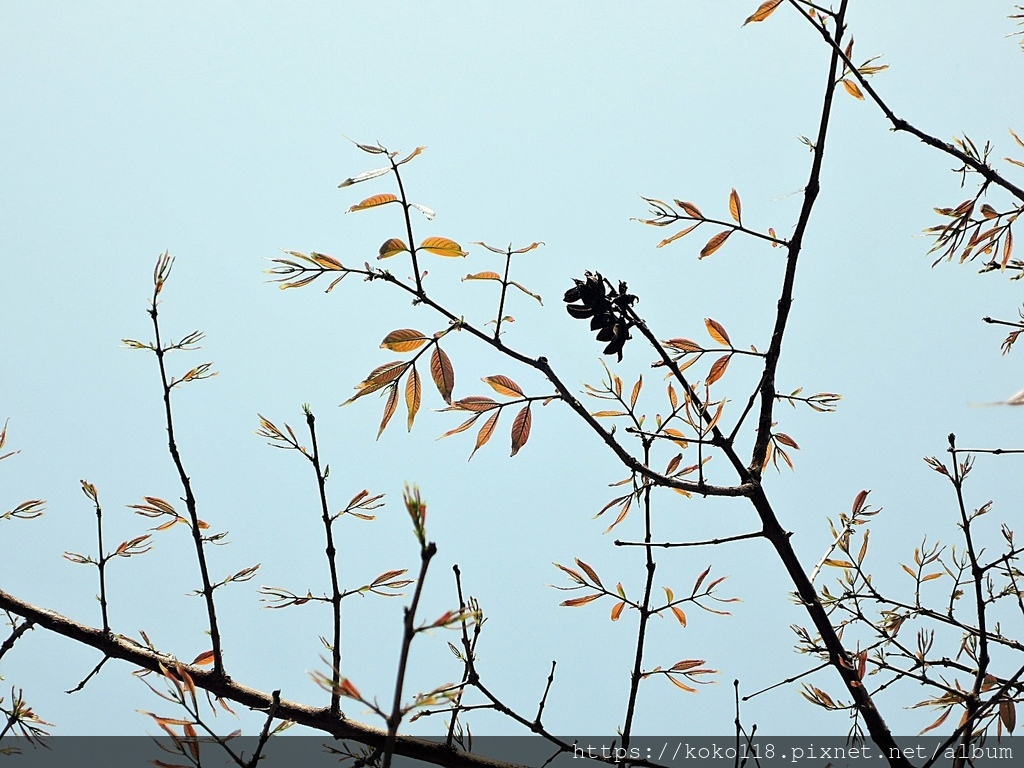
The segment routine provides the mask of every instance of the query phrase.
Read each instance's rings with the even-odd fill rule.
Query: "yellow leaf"
[[[864,96],[856,83],[851,80],[843,78],[842,82],[847,92],[852,96],[859,100],[863,100]]]
[[[732,346],[730,339],[724,327],[718,322],[710,318],[705,318],[705,322],[707,330],[712,339],[725,346]]]
[[[370,197],[351,207],[348,212],[352,212],[367,209],[394,202],[397,202],[397,197],[393,194],[379,194]]]
[[[499,394],[509,397],[523,397],[524,394],[518,384],[506,376],[500,375],[494,375],[481,379]]]
[[[406,384],[405,396],[408,414],[407,425],[408,430],[411,431],[415,417],[419,409],[421,403],[422,389],[422,384],[417,369],[413,365]]]
[[[743,26],[750,23],[763,21],[769,17],[775,10],[781,4],[782,0],[765,0],[753,14],[746,19]]]
[[[381,343],[379,347],[398,352],[407,352],[416,350],[429,340],[419,331],[412,329],[398,329],[389,333]]]
[[[732,188],[729,198],[729,206],[730,214],[737,223],[741,223],[741,204],[739,196],[735,188]]]
[[[721,248],[734,230],[727,230],[714,235],[701,250],[699,258],[703,259],[711,255]]]
[[[441,256],[450,257],[463,257],[467,255],[456,242],[444,237],[428,237],[421,243],[420,248]]]
[[[401,239],[395,238],[391,238],[383,243],[379,249],[378,259],[383,259],[392,257],[408,250],[407,246]]]

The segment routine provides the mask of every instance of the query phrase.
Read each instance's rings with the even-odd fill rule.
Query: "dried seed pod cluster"
[[[629,308],[638,298],[628,293],[625,281],[619,281],[618,291],[599,273],[592,273],[587,271],[584,280],[574,278],[575,285],[565,293],[563,299],[567,304],[567,311],[573,317],[579,319],[591,318],[590,329],[597,332],[597,341],[608,342],[602,353],[610,355],[615,354],[620,362],[625,342],[631,338],[629,330],[633,323],[627,316]]]

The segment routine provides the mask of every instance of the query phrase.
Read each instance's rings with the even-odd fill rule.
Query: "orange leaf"
[[[460,245],[454,241],[443,237],[428,237],[421,243],[420,248],[441,256],[450,257],[463,257],[468,254],[461,249]]]
[[[732,355],[729,353],[721,357],[713,363],[706,379],[706,384],[709,386],[721,379],[725,373]]]
[[[741,223],[741,203],[740,198],[735,188],[733,188],[730,193],[729,200],[729,206],[730,214],[737,223]]]
[[[398,329],[389,333],[381,343],[379,347],[389,349],[398,352],[406,352],[413,351],[421,346],[429,340],[419,331],[412,329]]]
[[[730,339],[724,327],[716,321],[710,318],[705,318],[706,327],[710,336],[717,342],[725,346],[732,346]]]
[[[361,695],[358,690],[350,680],[346,678],[342,678],[339,683],[338,690],[341,695],[354,699],[361,700]]]
[[[489,441],[494,432],[501,413],[500,409],[494,412],[488,419],[481,428],[478,434],[475,446],[469,458],[471,460],[476,451]]]
[[[1013,245],[1012,232],[1008,227],[1005,231],[1005,238],[1003,246],[1003,254],[1001,264],[1001,269],[1005,270],[1006,265],[1009,261],[1012,251]]]
[[[676,686],[687,692],[696,693],[697,689],[686,684],[672,675],[667,675],[668,679]]]
[[[632,410],[635,406],[639,395],[643,385],[643,380],[641,375],[635,384],[632,391],[630,401],[630,407]]]
[[[481,379],[499,394],[509,397],[525,396],[519,385],[509,378],[503,375],[494,375]]]
[[[688,626],[687,625],[687,621],[685,613],[677,606],[672,606],[671,610],[679,623],[684,627]]]
[[[614,623],[614,621],[618,621],[627,603],[619,601],[613,608],[611,612],[611,619]]]
[[[701,223],[699,222],[690,226],[659,242],[656,247],[661,248],[688,234],[696,228]]]
[[[843,78],[842,82],[847,92],[852,96],[859,100],[863,100],[864,96],[857,84],[851,80]]]
[[[342,405],[346,405],[366,395],[381,389],[397,379],[402,375],[410,363],[402,361],[392,361],[373,370],[365,380],[356,386],[359,391]]]
[[[781,4],[782,0],[765,0],[753,14],[746,19],[743,26],[750,23],[763,21],[769,17],[775,10]]]
[[[367,209],[394,202],[397,202],[397,197],[393,194],[379,194],[370,197],[351,207],[348,212],[352,212]]]
[[[474,424],[481,414],[477,413],[459,426],[445,433],[438,438],[439,440],[464,431]]]
[[[513,423],[511,434],[511,456],[515,456],[518,451],[523,447],[529,438],[532,424],[532,417],[529,402],[517,415]]]
[[[446,403],[451,404],[451,396],[454,385],[454,373],[452,365],[447,355],[437,344],[431,356],[430,368],[432,377],[439,392]]]
[[[464,281],[469,280],[492,280],[501,281],[501,276],[496,272],[488,271],[470,274],[461,279]]]
[[[402,240],[397,238],[391,238],[383,243],[380,247],[379,252],[378,259],[383,259],[392,257],[408,250],[408,248]]]
[[[703,259],[711,255],[721,248],[734,230],[726,230],[713,236],[702,249],[700,253],[699,258]]]
[[[422,388],[422,384],[417,369],[413,366],[406,384],[405,396],[408,413],[407,427],[410,432],[415,418],[421,404]]]
[[[378,432],[377,438],[378,440],[397,409],[398,397],[398,385],[397,381],[389,387],[390,389],[387,402],[383,413]]]
[[[211,664],[214,660],[214,654],[213,649],[200,654],[193,660],[192,664],[202,666]]]

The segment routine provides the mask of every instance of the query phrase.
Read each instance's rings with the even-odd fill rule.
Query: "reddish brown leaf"
[[[785,445],[799,450],[799,446],[793,438],[786,434],[781,432],[774,435],[774,436],[777,441]]]
[[[870,492],[869,490],[861,490],[855,498],[852,508],[852,513],[857,514],[862,511],[867,497]]]
[[[697,206],[691,202],[675,200],[675,203],[688,215],[693,218],[698,219],[703,221],[704,219],[703,215]]]
[[[731,229],[720,232],[712,237],[701,250],[699,258],[703,259],[711,255],[721,248],[734,230]]]
[[[213,649],[200,654],[193,660],[192,664],[202,666],[212,664],[215,659]]]
[[[517,415],[513,423],[511,434],[511,456],[515,456],[518,451],[523,447],[529,438],[532,424],[532,417],[529,402]]]
[[[469,457],[470,461],[476,451],[489,441],[495,430],[501,411],[497,409],[486,421],[478,433],[475,446]]]
[[[391,385],[387,400],[378,431],[377,440],[379,438],[394,414],[397,408],[399,394],[398,393],[398,381]]]
[[[700,352],[703,348],[695,342],[686,338],[673,338],[664,342],[665,345],[682,351],[691,352]]]
[[[451,396],[454,385],[454,371],[448,355],[436,344],[431,356],[430,367],[432,377],[439,392],[446,403],[451,404]]]
[[[366,395],[381,389],[397,379],[403,374],[410,363],[403,361],[394,361],[379,367],[370,373],[368,377],[356,387],[359,391],[342,405],[346,405]]]
[[[720,380],[725,373],[732,356],[730,353],[721,357],[714,362],[711,367],[708,375],[705,383],[709,386]]]
[[[1012,734],[1015,728],[1016,721],[1015,708],[1015,704],[1012,699],[1004,698],[1000,701],[999,708],[999,717],[1001,722],[1006,728],[1008,732]]]
[[[491,410],[500,406],[496,401],[488,397],[480,396],[467,396],[456,401],[448,408],[442,410],[457,410],[481,412]]]
[[[582,597],[565,600],[559,605],[567,607],[579,607],[602,597],[602,593],[594,593]]]
[[[603,585],[596,572],[590,565],[577,558],[575,561],[578,566],[584,571],[591,580],[594,583],[598,586],[603,588]]]

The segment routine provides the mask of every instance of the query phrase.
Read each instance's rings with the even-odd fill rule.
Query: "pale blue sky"
[[[177,259],[161,314],[169,335],[205,330],[205,350],[173,361],[181,370],[211,359],[220,376],[177,392],[181,448],[205,517],[234,544],[211,555],[217,575],[262,561],[255,581],[219,592],[229,672],[243,682],[307,702],[324,698],[310,681],[330,618],[316,607],[260,612],[255,589],[260,583],[321,591],[327,583],[313,486],[306,463],[255,438],[257,412],[299,428],[303,401],[318,415],[336,509],[364,486],[392,500],[373,524],[342,524],[345,584],[415,563],[415,545],[399,501],[403,482],[417,482],[429,504],[429,535],[440,547],[427,593],[427,616],[455,606],[450,567],[456,561],[489,617],[479,651],[483,678],[511,704],[533,714],[553,657],[560,663],[546,713],[554,732],[609,733],[622,724],[636,619],[608,622],[608,600],[574,610],[558,608],[560,576],[549,564],[580,557],[635,594],[642,588],[641,551],[616,551],[595,514],[625,473],[588,430],[558,404],[536,409],[530,444],[509,460],[506,426],[468,465],[473,433],[433,440],[461,421],[430,391],[411,437],[401,414],[375,444],[382,402],[372,396],[339,410],[366,372],[395,356],[377,346],[392,328],[442,329],[444,322],[383,285],[346,281],[328,297],[316,288],[281,293],[261,273],[280,248],[323,251],[354,265],[373,258],[381,241],[403,233],[392,209],[342,215],[365,195],[392,190],[388,179],[338,191],[339,181],[377,165],[341,135],[406,151],[429,146],[407,169],[410,195],[439,212],[416,235],[544,247],[520,258],[513,274],[546,302],[513,296],[508,342],[529,355],[545,355],[573,385],[600,381],[599,346],[561,309],[561,293],[588,268],[628,282],[658,336],[704,338],[703,317],[716,317],[739,346],[766,346],[781,270],[781,253],[735,237],[709,260],[696,260],[703,238],[654,249],[667,233],[630,221],[647,213],[640,195],[687,199],[723,217],[730,187],[742,195],[745,223],[790,233],[811,157],[797,137],[814,133],[827,55],[817,35],[785,8],[764,24],[739,28],[756,1],[649,6],[622,3],[301,3],[5,3],[0,38],[0,253],[6,278],[0,282],[0,412],[19,455],[0,466],[0,508],[34,496],[48,499],[45,518],[3,525],[2,588],[83,621],[99,623],[94,573],[60,559],[64,550],[92,552],[94,519],[78,479],[97,484],[114,543],[148,526],[124,508],[148,494],[175,500],[180,493],[165,447],[154,359],[119,346],[122,337],[150,338],[146,304],[154,259],[167,248]],[[983,314],[1014,318],[1021,286],[966,266],[931,268],[921,229],[936,222],[931,208],[963,200],[948,159],[887,128],[876,108],[839,94],[817,210],[801,263],[779,388],[842,392],[845,399],[835,415],[778,409],[779,427],[800,442],[796,472],[768,477],[769,491],[805,562],[813,565],[828,544],[828,526],[863,487],[884,510],[872,538],[879,577],[907,590],[898,568],[924,533],[947,542],[955,534],[951,493],[922,462],[955,430],[963,445],[1019,445],[1020,411],[969,408],[967,402],[999,400],[1024,386],[1019,358],[999,356],[1001,332],[978,322]],[[1014,151],[1007,127],[1024,128],[1012,87],[1024,65],[1006,3],[897,4],[854,2],[850,17],[858,61],[879,53],[890,66],[875,82],[899,114],[944,139],[961,132],[995,141],[997,157]],[[804,669],[788,626],[806,621],[766,543],[659,556],[658,582],[683,593],[709,562],[738,602],[731,618],[690,610],[688,629],[656,621],[646,667],[705,657],[721,681],[692,697],[656,679],[641,688],[640,733],[725,733],[732,727],[732,679],[751,692]],[[162,704],[113,662],[83,693],[64,695],[99,659],[39,630],[21,640],[0,670],[61,733],[140,733],[154,728],[136,711]],[[182,530],[162,534],[153,553],[110,568],[111,621],[119,633],[146,631],[159,646],[188,660],[205,648],[195,572]],[[402,600],[346,602],[344,672],[366,693],[390,699]],[[657,537],[678,540],[744,532],[756,526],[745,502],[697,502],[664,492],[659,499]],[[812,708],[790,687],[747,703],[743,720],[766,733],[845,733],[847,720]],[[458,313],[482,323],[493,310],[491,286],[459,283],[465,273],[499,268],[499,258],[475,246],[465,261],[430,260],[428,285]],[[550,387],[464,338],[449,337],[459,396],[486,393],[480,376],[505,373],[534,395]],[[1012,459],[979,461],[971,502],[996,501],[994,520],[1012,520],[1019,468]],[[425,690],[459,676],[444,633],[416,641],[410,687]],[[650,413],[666,409],[650,351],[634,340],[616,371],[630,382],[646,371]],[[880,703],[899,732],[916,732],[935,716],[902,709],[918,692],[905,691]],[[744,401],[755,369],[737,364],[719,387],[733,401]],[[516,733],[510,723],[484,714],[470,721],[477,733]],[[636,514],[616,531],[624,539],[641,535]],[[434,734],[442,719],[426,718],[412,730]],[[814,683],[836,693],[837,679],[826,672]]]

